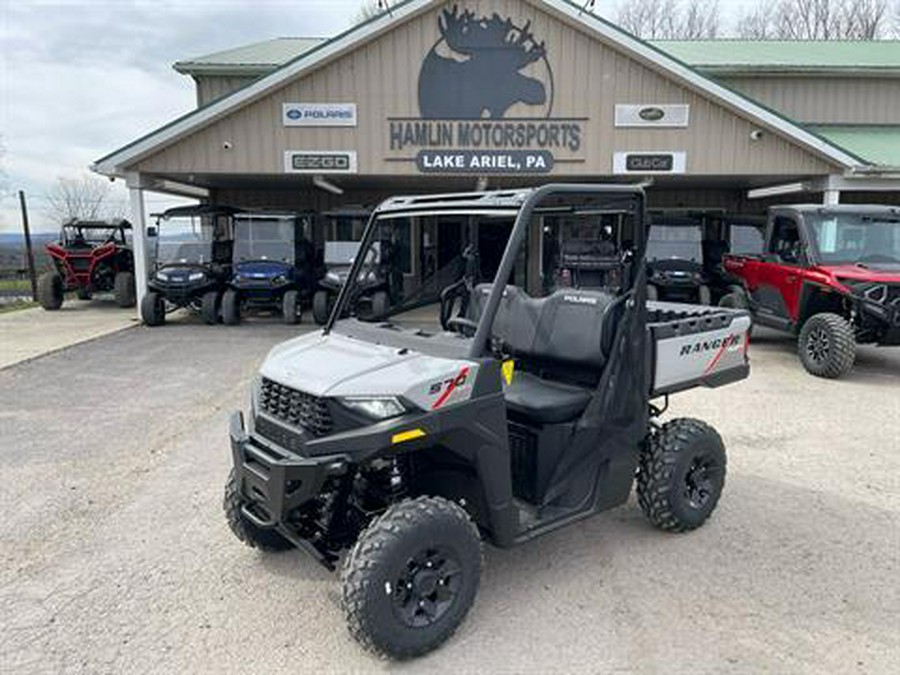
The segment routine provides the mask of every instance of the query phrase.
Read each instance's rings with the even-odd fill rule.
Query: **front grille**
[[[259,399],[259,404],[262,411],[288,424],[301,427],[316,437],[325,436],[331,432],[333,423],[326,399],[296,390],[263,377]]]
[[[91,259],[86,257],[70,257],[69,262],[75,272],[84,272],[88,271],[91,265]]]

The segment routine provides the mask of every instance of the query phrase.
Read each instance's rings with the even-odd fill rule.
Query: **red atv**
[[[749,308],[758,324],[797,334],[800,359],[809,372],[820,377],[839,378],[853,367],[857,344],[900,345],[900,207],[841,205],[832,206],[798,205],[770,208],[764,252],[760,255],[726,255],[724,268],[737,282],[720,302],[721,306]]]
[[[133,254],[125,233],[132,228],[126,220],[106,221],[88,221],[73,219],[62,226],[59,242],[48,244],[46,250],[53,262],[55,269],[44,273],[39,277],[37,287],[39,303],[47,310],[57,310],[62,306],[65,292],[75,290],[79,298],[86,300],[95,292],[114,291],[116,303],[121,307],[130,307],[135,305],[135,287]]]

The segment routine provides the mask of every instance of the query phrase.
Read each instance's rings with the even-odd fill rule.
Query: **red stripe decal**
[[[713,359],[709,364],[704,372],[704,375],[708,375],[715,367],[725,352],[727,348],[733,344],[729,338],[725,338],[721,347]]]
[[[456,384],[461,378],[464,383],[469,373],[469,367],[464,367],[454,379],[450,383],[447,388],[433,405],[431,410],[436,410],[442,406],[447,400],[456,387]]]

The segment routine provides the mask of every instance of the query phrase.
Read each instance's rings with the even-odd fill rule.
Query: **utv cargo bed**
[[[650,337],[648,350],[651,398],[699,386],[716,387],[746,378],[749,373],[748,349],[751,320],[748,311],[657,301],[648,301],[647,329]]]

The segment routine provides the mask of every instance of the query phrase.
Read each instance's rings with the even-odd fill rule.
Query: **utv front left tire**
[[[302,310],[298,291],[292,289],[285,292],[282,299],[282,316],[285,323],[289,325],[295,325],[300,323]]]
[[[44,309],[50,311],[58,310],[62,306],[64,298],[64,291],[62,278],[57,272],[45,272],[38,278],[37,287],[37,293],[39,302]]]
[[[227,325],[238,325],[241,320],[241,312],[240,299],[238,294],[234,289],[229,289],[223,294],[221,302],[221,312],[223,323]]]
[[[328,292],[324,290],[320,290],[315,292],[313,299],[313,318],[318,325],[324,325],[327,321],[329,317],[329,301]]]
[[[700,420],[681,418],[666,423],[647,440],[640,454],[637,482],[637,494],[640,507],[649,520],[658,528],[672,532],[684,532],[698,528],[706,521],[716,507],[724,486],[726,471],[726,453],[721,437],[712,427]]]
[[[478,589],[482,564],[481,543],[477,528],[463,509],[452,501],[435,497],[421,497],[396,503],[367,527],[345,559],[342,571],[342,604],[351,635],[366,649],[380,656],[400,659],[418,656],[435,649],[455,632],[472,605]]]
[[[141,317],[146,325],[152,327],[162,325],[165,321],[165,301],[161,295],[153,291],[148,291],[142,300],[141,305]]]
[[[816,376],[831,379],[837,379],[847,374],[853,367],[856,356],[856,343],[852,325],[845,319],[839,315],[831,313],[819,313],[809,318],[801,329],[798,342],[799,354],[802,364],[808,372]]]
[[[279,552],[289,550],[294,546],[274,530],[260,529],[246,519],[241,510],[245,502],[240,493],[236,478],[233,469],[229,474],[225,488],[223,506],[229,527],[235,537],[248,546],[264,552]]]

